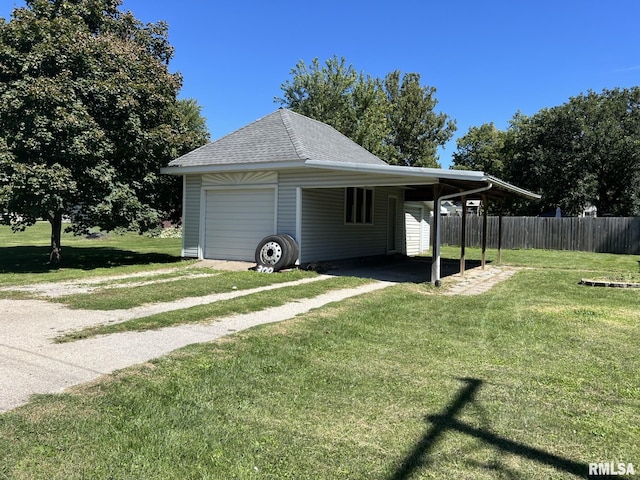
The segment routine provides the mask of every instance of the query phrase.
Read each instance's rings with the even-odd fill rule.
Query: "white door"
[[[229,260],[254,261],[255,250],[260,240],[269,235],[274,234],[275,226],[275,188],[243,188],[235,189],[210,190],[206,192],[206,199],[204,253],[204,258]]]

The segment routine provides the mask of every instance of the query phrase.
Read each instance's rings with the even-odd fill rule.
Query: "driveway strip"
[[[260,311],[218,319],[210,324],[192,324],[141,332],[125,332],[59,344],[52,343],[51,338],[62,332],[100,323],[129,320],[161,312],[205,304],[284,286],[320,280],[327,277],[322,276],[249,290],[237,291],[117,311],[92,311],[72,310],[62,305],[35,300],[0,300],[0,406],[0,413],[28,402],[30,395],[37,393],[55,393],[75,385],[93,380],[102,375],[161,356],[189,344],[212,341],[228,334],[258,325],[286,320],[333,302],[381,289],[393,284],[389,282],[373,282],[354,288],[331,291],[310,299],[303,299]]]

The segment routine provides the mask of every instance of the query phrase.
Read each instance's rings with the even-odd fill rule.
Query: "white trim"
[[[423,182],[404,182],[408,184],[428,184],[439,183],[440,179],[447,180],[478,182],[482,183],[486,185],[492,184],[494,187],[498,187],[520,196],[535,200],[539,200],[541,196],[510,184],[509,183],[479,171],[455,170],[449,170],[419,167],[409,167],[393,165],[359,164],[344,162],[336,162],[317,160],[306,160],[305,165],[310,167],[324,169],[368,173],[375,173],[398,177],[415,177],[422,178]],[[386,185],[391,185],[394,183],[389,183]]]
[[[304,167],[306,162],[297,160],[295,161],[269,162],[241,163],[235,164],[234,163],[209,165],[175,166],[170,166],[161,168],[159,173],[174,175],[197,174],[205,174],[240,171],[275,170]]]
[[[202,186],[202,189],[207,191],[214,190],[232,190],[263,189],[268,189],[270,188],[277,189],[278,185],[274,183],[268,184],[250,184],[228,185],[206,185]]]
[[[425,209],[424,205],[419,207],[420,215],[420,246],[419,244],[420,253],[426,252],[429,248],[428,241],[429,240],[428,235],[425,235],[425,225],[428,225],[425,214]]]
[[[181,250],[181,257],[185,258],[185,236],[186,238],[185,229],[186,210],[187,204],[186,206],[187,190],[187,185],[186,176],[182,176],[182,227]]]
[[[200,198],[200,212],[199,231],[198,254],[198,259],[204,259],[204,247],[206,239],[206,225],[205,227],[206,219],[206,189],[203,187],[201,187]]]
[[[318,160],[306,160],[305,166],[324,169],[371,173],[386,174],[394,176],[401,175],[405,176],[426,177],[430,177],[435,179],[442,178],[465,181],[484,181],[487,177],[483,172],[466,170],[448,170],[432,168],[418,167],[410,167],[394,165],[363,164],[344,162],[338,162]]]
[[[302,187],[296,187],[296,206],[295,231],[296,239],[298,246],[298,257],[296,261],[296,265],[300,265],[300,260],[302,257],[302,251],[303,247],[302,240]]]

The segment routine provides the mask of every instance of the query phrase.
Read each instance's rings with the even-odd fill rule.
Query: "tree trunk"
[[[49,221],[51,225],[51,246],[50,259],[49,263],[56,266],[60,264],[62,259],[61,246],[62,213],[63,212],[54,212],[49,216]]]

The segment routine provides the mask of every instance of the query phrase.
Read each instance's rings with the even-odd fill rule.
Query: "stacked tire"
[[[258,271],[268,273],[277,272],[290,266],[294,265],[298,258],[299,252],[299,248],[294,238],[284,233],[279,235],[271,235],[264,238],[259,242],[255,252],[255,259]]]

